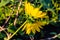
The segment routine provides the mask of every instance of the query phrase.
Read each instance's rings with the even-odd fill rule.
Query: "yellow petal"
[[[46,15],[46,13],[42,13],[40,16],[40,18],[44,18]]]
[[[34,27],[32,25],[31,30],[35,35],[35,31],[36,32]]]
[[[31,32],[31,28],[29,28],[26,30],[26,34],[28,34],[28,36]]]
[[[36,31],[40,32],[40,29],[37,25],[35,28]]]

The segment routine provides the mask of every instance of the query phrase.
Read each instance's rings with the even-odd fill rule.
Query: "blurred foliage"
[[[5,26],[3,28],[0,28],[0,30],[2,30],[2,31],[0,31],[0,39],[8,40],[14,37],[13,36],[15,35],[16,36],[18,35],[24,36],[25,35],[31,37],[31,35],[34,36],[35,34],[38,33],[38,32],[41,33],[42,38],[43,36],[45,36],[44,33],[43,29],[40,29],[39,26],[43,27],[43,28],[46,27],[46,25],[48,25],[50,24],[54,26],[59,27],[60,26],[60,0],[0,0],[0,27]],[[44,17],[46,16],[48,16],[48,18],[35,18],[35,17],[40,17],[41,15],[44,15]],[[34,24],[34,23],[36,23],[36,21],[41,22],[41,24],[38,25],[38,24]],[[56,32],[52,32],[50,34],[53,34],[56,35],[57,33]],[[16,37],[16,40],[24,40]],[[33,28],[29,30],[29,27],[33,26]],[[40,12],[41,11],[42,13],[39,15],[39,13],[36,13],[36,12]],[[7,28],[5,30],[2,30],[3,28]],[[27,20],[27,23],[25,24],[26,19]],[[27,4],[25,5],[25,3],[27,1]],[[26,32],[30,32],[30,33],[28,33],[26,34]],[[25,10],[26,7],[28,10]],[[60,38],[60,35],[57,37]],[[28,26],[26,28],[23,27]],[[16,19],[16,22],[15,22],[15,19]],[[29,5],[28,7],[27,5]],[[46,13],[46,15],[44,15]],[[35,14],[37,14],[36,16]],[[16,24],[14,25],[14,23]],[[27,23],[29,23],[29,25]],[[35,30],[34,28],[36,28]],[[22,30],[24,30],[23,32]],[[21,3],[19,4],[19,3]],[[31,7],[33,7],[31,8]],[[33,10],[32,9],[33,8]],[[31,12],[31,11],[33,11]],[[33,14],[33,13],[35,13]],[[33,15],[31,16],[31,15]],[[35,26],[37,26],[35,27]],[[27,29],[25,30],[25,29]],[[46,30],[48,30],[46,29]],[[37,31],[39,31],[37,32]],[[14,34],[14,33],[16,33]],[[27,34],[29,34],[27,35]],[[10,37],[12,37],[10,38]],[[29,4],[28,4],[29,3]],[[19,8],[20,7],[20,8]],[[35,11],[34,11],[35,10]],[[30,14],[29,14],[30,13]],[[34,25],[33,25],[34,24]],[[29,26],[30,25],[30,26]],[[37,27],[37,28],[36,27]],[[30,32],[31,31],[31,32]],[[41,32],[40,32],[41,31]],[[39,34],[38,34],[39,35]],[[13,36],[12,36],[13,35]]]

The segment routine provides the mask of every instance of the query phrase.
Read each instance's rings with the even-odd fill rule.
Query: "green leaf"
[[[56,35],[58,33],[54,32],[49,33],[52,34]]]
[[[10,0],[13,2],[14,2],[14,0]]]
[[[8,29],[8,32],[12,33],[16,32],[14,30],[10,29]]]
[[[0,7],[4,6],[11,1],[9,0],[1,0],[0,5]]]
[[[0,38],[4,38],[6,35],[5,34],[0,32]]]
[[[52,8],[52,5],[51,0],[39,0],[40,3],[43,4],[43,8]]]
[[[20,35],[24,35],[24,32],[20,30],[19,33]]]

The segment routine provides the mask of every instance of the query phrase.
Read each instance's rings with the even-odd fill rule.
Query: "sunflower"
[[[25,31],[27,35],[28,33],[28,35],[32,32],[34,34],[37,32],[35,31],[40,32],[40,27],[42,29],[44,27],[41,27],[45,24],[41,23],[43,22],[37,21],[33,23],[31,23],[27,22],[22,29],[22,31]]]
[[[25,4],[25,11],[26,15],[28,15],[34,17],[35,19],[38,18],[43,18],[47,17],[45,12],[44,14],[42,11],[38,11],[41,10],[39,8],[35,8],[35,7],[31,5],[32,4],[26,1]]]

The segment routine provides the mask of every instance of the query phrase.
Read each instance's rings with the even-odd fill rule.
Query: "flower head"
[[[23,32],[25,29],[26,33],[26,34],[30,34],[32,31],[35,35],[36,31],[40,32],[40,28],[42,28],[43,23],[38,21],[34,22],[36,23],[31,23],[27,22],[22,29]]]
[[[31,5],[32,4],[26,1],[25,4],[25,11],[26,15],[28,15],[35,18],[42,18],[46,17],[46,13],[44,13],[41,11],[39,11],[39,8],[35,8],[35,7]]]

